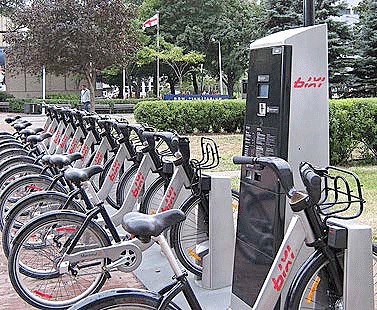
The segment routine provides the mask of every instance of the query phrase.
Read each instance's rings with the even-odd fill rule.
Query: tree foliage
[[[247,67],[247,48],[250,42],[254,40],[260,35],[255,20],[257,20],[259,6],[254,1],[244,0],[211,0],[207,1],[193,0],[145,0],[142,6],[141,13],[141,19],[145,19],[153,15],[157,9],[160,13],[160,32],[166,41],[181,47],[186,51],[194,50],[206,55],[204,66],[207,70],[213,74],[218,74],[218,44],[213,44],[212,39],[218,40],[221,42],[224,79],[227,86],[229,94],[232,95],[235,82],[241,77]],[[149,29],[146,33],[153,33],[153,29]]]
[[[358,35],[357,35],[359,50],[359,57],[356,58],[355,65],[356,82],[353,90],[356,95],[360,95],[366,97],[377,97],[377,21],[377,2],[372,0],[364,0],[359,4],[360,20],[357,30],[358,30]]]
[[[151,47],[143,47],[138,54],[138,61],[140,65],[150,63],[155,61],[157,57],[163,62],[167,64],[171,68],[175,74],[179,82],[179,87],[182,92],[182,81],[184,76],[189,73],[193,66],[200,63],[204,61],[205,56],[201,54],[194,51],[184,52],[183,48],[179,47],[167,42],[160,37],[160,52]]]
[[[265,34],[271,34],[280,31],[298,27],[302,24],[302,17],[300,14],[300,8],[297,4],[297,1],[289,0],[262,0],[261,3],[262,9],[262,13],[263,17],[261,21],[261,25],[263,28]]]
[[[6,36],[6,41],[11,45],[7,49],[7,68],[12,71],[23,70],[33,73],[38,73],[42,65],[46,65],[47,71],[57,74],[73,73],[83,75],[89,83],[93,103],[96,75],[98,71],[112,64],[126,64],[130,57],[135,53],[137,46],[137,38],[138,32],[134,21],[137,13],[135,5],[127,4],[120,0],[34,0],[23,8],[16,9],[12,15],[12,19],[15,29],[27,27],[27,31],[17,31],[9,32]]]

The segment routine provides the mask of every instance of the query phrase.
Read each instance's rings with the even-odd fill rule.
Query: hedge
[[[38,102],[38,103],[42,101],[42,99],[34,98],[14,98],[7,96],[5,101],[9,102],[9,112],[24,112],[24,103],[27,102]],[[109,110],[113,110],[115,104],[136,104],[145,100],[146,99],[139,99],[132,98],[128,99],[96,99],[96,104],[105,104],[109,105]],[[43,101],[47,104],[58,105],[72,106],[70,107],[76,108],[80,103],[80,99],[70,99],[68,95],[67,98],[51,99],[46,99]],[[152,99],[148,99],[148,101],[154,101],[153,97]]]
[[[359,158],[368,158],[371,154],[376,161],[377,155],[377,98],[349,98],[351,99],[330,100],[330,156],[332,164],[345,164],[351,160],[353,151],[357,148],[360,153]]]
[[[245,114],[245,100],[196,100],[194,101],[153,101],[155,102],[144,101],[138,104],[134,110],[136,121],[146,123],[161,130],[174,129],[181,133],[187,133],[200,132],[204,133],[211,132],[224,132],[228,133],[242,131]],[[377,158],[377,98],[355,98],[353,99],[330,100],[329,117],[330,115],[330,156],[332,164],[343,164],[348,162],[351,158],[352,153],[358,146],[361,158],[369,157],[372,153],[374,160]]]
[[[136,120],[140,122],[147,123],[161,130],[173,129],[182,133],[205,132],[234,132],[243,128],[244,117],[245,113],[245,102],[242,100],[198,100],[188,101],[177,101],[144,101],[136,105],[134,112]]]

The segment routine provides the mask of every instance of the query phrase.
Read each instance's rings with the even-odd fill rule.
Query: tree
[[[27,26],[27,31],[21,32],[17,31],[9,32],[5,37],[10,46],[6,50],[8,70],[13,71],[26,70],[31,73],[38,73],[42,65],[46,66],[47,70],[56,74],[64,74],[69,73],[80,74],[87,79],[91,93],[92,110],[94,110],[95,83],[97,72],[110,65],[116,64],[125,65],[130,57],[134,54],[138,45],[138,27],[134,21],[137,13],[134,5],[128,4],[120,0],[34,0],[24,7],[15,10],[12,16],[12,22],[16,29]]]
[[[213,44],[212,39],[220,40],[222,51],[224,73],[224,79],[228,89],[228,93],[232,96],[234,84],[237,80],[244,72],[248,63],[246,54],[248,54],[247,48],[249,43],[257,38],[259,35],[255,21],[258,20],[259,8],[255,1],[245,0],[210,0],[206,1],[196,0],[145,0],[141,9],[141,19],[145,19],[153,15],[157,9],[160,13],[160,32],[167,42],[173,43],[178,46],[183,48],[185,52],[193,50],[206,55],[204,67],[214,75],[218,74],[218,44]],[[154,31],[147,29],[147,33]],[[194,80],[197,75],[193,74]]]
[[[302,23],[301,19],[302,17],[299,12],[297,12],[298,7],[297,5],[297,1],[289,0],[264,0],[261,2],[262,8],[262,18],[260,23],[264,30],[263,32],[266,34],[270,34],[300,26]]]
[[[14,10],[16,8],[24,5],[25,0],[0,0],[0,16],[10,16]]]
[[[315,20],[317,24],[326,23],[328,27],[328,57],[329,69],[330,97],[336,93],[339,97],[347,96],[350,82],[353,77],[351,73],[351,69],[354,52],[354,48],[352,42],[352,37],[351,30],[348,24],[337,19],[337,17],[341,16],[341,11],[346,8],[346,3],[335,0],[318,0],[316,3],[316,18]]]
[[[204,61],[204,55],[198,53],[194,51],[190,51],[184,54],[183,48],[179,47],[167,42],[161,38],[160,43],[161,46],[160,51],[157,51],[151,47],[145,47],[140,51],[139,56],[139,64],[145,64],[149,63],[154,62],[157,57],[159,57],[161,61],[165,63],[172,69],[176,76],[178,80],[180,89],[182,92],[182,82],[185,75],[191,71],[193,65],[199,64]]]
[[[354,72],[357,78],[357,82],[354,86],[355,95],[366,97],[377,97],[377,22],[377,2],[372,0],[362,0],[359,6],[360,20],[357,30],[359,34],[357,37],[359,50],[359,57],[356,58]]]

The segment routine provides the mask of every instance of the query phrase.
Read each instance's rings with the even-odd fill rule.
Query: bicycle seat
[[[40,127],[37,127],[33,129],[35,133],[43,132],[44,130],[44,129]]]
[[[181,210],[177,209],[170,210],[152,215],[145,214],[137,212],[131,212],[125,215],[122,220],[122,225],[125,230],[130,233],[138,237],[141,241],[145,242],[149,242],[150,236],[157,236],[161,234],[165,229],[186,219],[185,214]]]
[[[21,123],[18,123],[13,126],[15,130],[19,131],[28,127],[32,125],[30,122],[25,122]]]
[[[44,140],[47,138],[51,137],[53,135],[50,133],[43,133],[45,134],[35,135],[31,135],[27,137],[26,141],[32,143],[30,144],[35,144]]]
[[[75,168],[69,168],[64,172],[64,176],[66,180],[71,182],[75,184],[76,186],[85,181],[89,180],[94,175],[103,171],[102,167],[98,165],[93,166],[81,169]]]
[[[81,153],[77,152],[75,153],[70,154],[66,155],[60,154],[55,154],[50,156],[47,162],[52,165],[57,167],[57,168],[61,169],[64,167],[69,165],[73,162],[79,159],[83,158],[83,156]]]
[[[36,134],[35,130],[28,128],[27,128],[20,130],[20,132],[19,133],[26,136],[34,135]]]
[[[11,117],[7,117],[5,118],[5,122],[9,124],[22,117],[20,116],[15,116]]]

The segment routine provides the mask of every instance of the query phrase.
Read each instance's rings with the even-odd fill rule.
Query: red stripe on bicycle
[[[51,294],[41,292],[41,291],[36,290],[32,291],[37,295],[43,298],[50,299],[53,297]]]
[[[28,185],[27,188],[39,191],[42,191],[42,188],[38,186],[34,185]]]
[[[54,229],[58,232],[75,232],[78,230],[74,227],[61,227]]]

